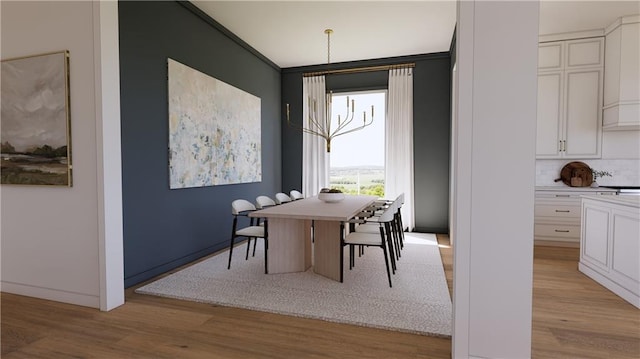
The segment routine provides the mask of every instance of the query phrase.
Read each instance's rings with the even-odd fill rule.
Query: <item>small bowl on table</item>
[[[321,200],[328,203],[338,202],[342,201],[345,197],[344,193],[340,192],[320,192],[317,197]]]

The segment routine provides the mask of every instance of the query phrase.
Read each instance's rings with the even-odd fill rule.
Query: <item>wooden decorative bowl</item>
[[[593,174],[591,168],[586,164],[582,162],[577,161],[567,163],[561,170],[560,177],[554,181],[556,182],[561,181],[568,186],[575,187],[589,187],[593,182]],[[574,178],[573,185],[572,184],[572,178]],[[579,185],[575,184],[579,183]]]

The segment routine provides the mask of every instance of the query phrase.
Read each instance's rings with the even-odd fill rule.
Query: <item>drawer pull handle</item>
[[[555,212],[562,213],[568,213],[571,211],[569,210],[555,210]]]
[[[554,196],[559,197],[570,197],[570,195],[563,195],[557,194]]]
[[[560,230],[556,229],[555,232],[564,233],[568,233],[571,231],[567,230]]]

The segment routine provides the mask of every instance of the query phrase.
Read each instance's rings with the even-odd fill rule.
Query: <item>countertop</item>
[[[621,195],[613,196],[609,195],[607,196],[587,195],[583,195],[582,198],[592,200],[598,201],[615,204],[628,206],[636,208],[640,208],[640,195]]]
[[[617,190],[615,189],[604,187],[581,187],[559,186],[537,186],[534,188],[538,191],[564,191],[587,192],[617,192]]]

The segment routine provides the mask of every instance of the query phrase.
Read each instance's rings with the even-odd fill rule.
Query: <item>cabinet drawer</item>
[[[574,241],[579,242],[580,234],[580,225],[542,224],[535,224],[534,229],[534,237],[546,237],[540,239],[550,239],[561,240]]]
[[[570,193],[564,192],[542,191],[537,191],[535,195],[536,199],[549,199],[567,201],[573,202],[580,203],[582,195],[587,194],[583,192],[576,192]]]
[[[535,217],[552,217],[560,219],[579,219],[581,215],[581,207],[578,205],[565,205],[535,204]]]
[[[584,191],[560,192],[558,191],[542,191],[538,190],[535,194],[536,200],[549,200],[575,203],[580,206],[582,196],[587,195],[615,195],[618,193],[614,190],[590,191]]]

